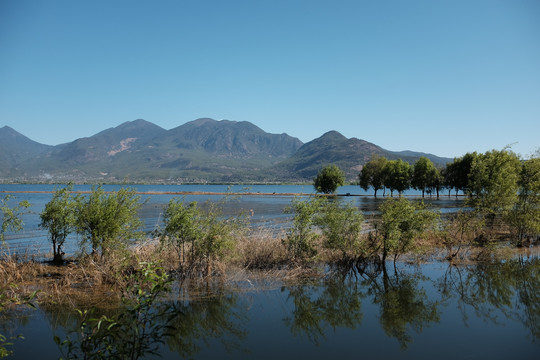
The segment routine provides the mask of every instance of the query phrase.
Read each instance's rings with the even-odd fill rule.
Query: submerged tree
[[[360,255],[361,250],[360,237],[362,226],[364,219],[363,215],[359,209],[351,203],[343,204],[339,201],[330,200],[325,203],[319,216],[315,222],[321,229],[324,240],[323,247],[340,251],[343,261],[347,258],[354,258]]]
[[[413,167],[413,174],[411,184],[415,189],[422,191],[422,198],[424,198],[424,194],[428,189],[432,189],[436,180],[436,173],[437,169],[431,160],[426,157],[422,156],[415,163]]]
[[[469,176],[468,195],[468,203],[485,215],[489,226],[493,228],[495,218],[498,216],[506,216],[518,199],[518,185],[519,175],[521,167],[519,159],[516,154],[507,149],[502,150],[493,150],[479,155],[473,160]]]
[[[521,169],[518,182],[519,191],[518,200],[508,214],[507,218],[515,236],[517,245],[521,246],[525,245],[525,240],[540,236],[540,157],[536,157],[525,161],[521,165]]]
[[[385,166],[384,186],[390,189],[392,195],[394,190],[398,191],[400,195],[406,190],[410,188],[411,184],[411,180],[413,169],[410,164],[400,159],[396,160],[389,160]]]
[[[62,248],[68,235],[73,231],[75,224],[75,202],[70,192],[71,192],[73,187],[70,185],[64,188],[56,190],[51,200],[46,204],[44,209],[40,215],[41,222],[40,225],[43,228],[48,230],[49,238],[52,244],[53,250],[53,262],[58,263],[63,263],[63,253]]]
[[[317,223],[317,216],[320,212],[326,200],[320,197],[312,197],[306,201],[299,198],[294,198],[290,206],[285,209],[285,213],[293,213],[293,223],[291,227],[287,232],[287,236],[285,242],[289,255],[293,260],[297,261],[306,262],[318,253],[314,244],[320,236],[316,231]]]
[[[196,242],[200,236],[200,232],[198,224],[201,214],[196,202],[192,202],[185,204],[183,199],[172,198],[169,202],[166,208],[163,216],[164,230],[161,237],[162,244],[170,245],[176,251],[181,262],[181,266],[186,263],[186,246],[191,244],[190,248],[194,251]]]
[[[457,195],[460,190],[466,193],[469,186],[469,175],[471,171],[472,164],[479,155],[475,152],[471,153],[466,153],[463,157],[455,158],[452,163],[447,163],[445,170],[445,184],[449,190],[454,189]]]
[[[23,224],[22,216],[26,213],[28,208],[30,207],[30,203],[26,200],[21,201],[16,205],[12,207],[9,204],[10,200],[15,197],[7,194],[4,198],[0,199],[0,210],[2,217],[0,233],[0,239],[2,244],[6,243],[5,242],[5,233],[9,231],[13,232],[17,232],[23,229],[24,222]]]
[[[359,183],[360,187],[366,191],[367,191],[370,186],[374,189],[374,196],[377,197],[377,192],[379,189],[383,189],[385,181],[385,167],[388,161],[385,157],[375,156],[363,166],[361,173],[359,175]]]
[[[207,202],[204,209],[198,206],[196,202],[185,204],[183,199],[171,199],[164,213],[164,222],[165,228],[161,237],[162,244],[171,245],[176,251],[181,262],[180,267],[188,273],[194,270],[204,271],[207,275],[211,275],[213,263],[222,258],[233,246],[235,241],[244,229],[244,222],[245,218],[242,214],[235,216],[224,216],[221,207],[222,203],[215,203]]]
[[[402,197],[397,199],[389,198],[380,206],[381,216],[380,220],[375,221],[376,239],[382,249],[382,261],[384,262],[389,254],[394,256],[394,263],[400,255],[414,248],[415,240],[427,231],[426,230],[435,225],[438,214],[432,211],[425,209],[424,203],[414,203]]]
[[[139,201],[140,197],[136,195],[134,190],[123,188],[117,191],[107,194],[100,185],[98,188],[93,188],[91,193],[88,197],[80,196],[76,198],[76,215],[75,219],[76,231],[83,236],[83,242],[90,243],[92,255],[96,254],[99,251],[102,257],[111,251],[125,247],[129,240],[140,238],[142,235],[141,229],[142,223],[138,216],[138,211],[141,205]]]

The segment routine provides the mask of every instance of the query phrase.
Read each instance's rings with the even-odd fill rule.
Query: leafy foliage
[[[106,194],[101,186],[97,188],[93,188],[91,193],[88,197],[80,196],[76,200],[76,214],[75,218],[76,230],[79,234],[83,236],[83,242],[90,243],[92,254],[96,254],[98,250],[103,257],[108,252],[125,247],[130,239],[139,238],[142,234],[140,230],[142,223],[138,216],[138,211],[141,205],[139,201],[140,197],[136,195],[134,190],[123,188],[114,193]]]
[[[323,208],[316,221],[322,231],[324,239],[323,246],[329,249],[333,249],[341,251],[343,258],[358,255],[361,247],[360,240],[361,230],[364,219],[363,215],[356,206],[350,203],[344,204],[339,201],[327,200]]]
[[[206,275],[210,275],[212,264],[223,257],[229,249],[233,247],[235,240],[243,229],[244,219],[243,215],[224,217],[222,211],[220,203],[206,202],[204,210],[199,207],[196,202],[185,204],[183,199],[171,199],[164,213],[164,229],[161,239],[162,244],[171,246],[175,249],[181,260],[180,268],[189,272],[198,266],[205,268]]]
[[[304,262],[316,255],[315,241],[321,236],[316,232],[316,227],[317,223],[316,216],[321,210],[321,208],[325,202],[324,198],[316,197],[312,197],[306,201],[299,198],[294,198],[290,206],[286,208],[286,212],[294,214],[293,219],[293,223],[287,232],[287,237],[285,241],[290,257],[294,260],[298,260]]]
[[[523,162],[521,166],[521,170],[518,182],[519,191],[518,200],[508,214],[507,219],[514,233],[516,242],[519,246],[523,246],[526,240],[540,235],[540,157],[536,157]]]
[[[0,235],[0,239],[3,245],[5,241],[5,233],[9,231],[13,232],[17,232],[23,229],[24,224],[22,218],[25,213],[27,213],[26,209],[30,208],[30,204],[28,201],[24,200],[20,202],[16,205],[14,207],[10,207],[9,202],[14,197],[10,195],[6,195],[4,198],[0,199],[0,210],[2,214],[2,218]]]
[[[400,159],[396,160],[389,160],[385,166],[384,186],[390,189],[392,194],[395,189],[400,194],[404,191],[410,188],[411,184],[411,178],[413,170],[410,164]]]
[[[491,222],[498,215],[506,215],[514,205],[518,198],[518,182],[521,166],[517,155],[506,149],[501,150],[493,150],[477,156],[472,162],[468,188],[468,203],[486,215]]]
[[[376,156],[374,157],[364,165],[360,174],[359,175],[359,184],[361,188],[367,191],[370,186],[374,189],[374,196],[377,197],[377,191],[384,187],[385,180],[384,178],[386,174],[385,169],[386,165],[388,161],[385,157]]]
[[[49,238],[52,244],[53,250],[53,261],[60,264],[63,260],[63,256],[62,247],[66,240],[67,236],[71,233],[75,226],[75,201],[70,192],[72,191],[72,184],[66,187],[55,191],[52,199],[46,204],[44,209],[40,215],[41,222],[40,225],[43,228],[48,230]]]
[[[435,183],[437,179],[437,170],[434,164],[427,157],[422,157],[416,161],[413,167],[413,173],[412,177],[411,184],[415,189],[422,191],[422,197],[424,197],[424,192],[435,187]]]
[[[435,225],[438,214],[432,211],[425,209],[424,203],[414,203],[407,199],[401,197],[396,199],[392,198],[388,198],[380,207],[381,215],[381,219],[375,222],[376,237],[382,249],[383,262],[388,255],[394,255],[394,262],[398,256],[412,249],[415,245],[414,240],[423,234],[426,229]]]
[[[317,192],[325,193],[326,194],[335,193],[338,187],[344,185],[345,175],[343,171],[337,166],[332,164],[325,167],[321,169],[314,180],[314,187]]]

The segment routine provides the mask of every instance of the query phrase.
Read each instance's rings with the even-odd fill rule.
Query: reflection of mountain
[[[342,167],[350,180],[356,180],[362,165],[374,155],[382,155],[391,159],[400,158],[412,162],[425,155],[431,158],[435,163],[443,165],[450,160],[423,153],[388,151],[366,141],[354,138],[348,139],[336,131],[331,131],[314,140],[304,144],[297,138],[284,134],[270,134],[249,122],[242,122],[202,118],[184,124],[172,129],[167,130],[142,119],[124,123],[91,136],[78,139],[72,142],[55,146],[42,145],[27,138],[8,127],[0,128],[0,179],[34,181],[89,181],[94,182],[131,180],[136,181],[199,182],[245,182],[310,181],[323,166],[333,163]]]

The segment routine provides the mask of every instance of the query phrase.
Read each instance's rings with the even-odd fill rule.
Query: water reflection
[[[175,299],[156,303],[146,311],[132,304],[124,304],[115,308],[93,308],[85,310],[66,310],[65,306],[54,306],[42,307],[55,332],[55,340],[64,359],[103,359],[108,358],[128,359],[151,358],[162,354],[164,347],[181,358],[193,358],[201,351],[212,344],[220,343],[225,352],[241,349],[242,340],[247,336],[243,326],[247,320],[246,309],[239,300],[239,293],[234,292],[220,284],[207,283],[196,288],[190,288],[190,292],[196,293],[196,299],[191,300],[183,287]]]
[[[406,349],[413,338],[409,329],[419,333],[430,323],[438,322],[440,317],[439,302],[429,299],[426,292],[419,284],[419,279],[426,279],[418,273],[411,273],[399,272],[395,267],[392,273],[387,271],[385,263],[378,266],[370,266],[371,270],[355,268],[343,273],[335,273],[331,276],[316,284],[295,285],[288,288],[289,296],[292,300],[294,305],[291,317],[287,317],[285,321],[294,336],[303,333],[316,344],[325,338],[325,329],[343,327],[354,329],[361,325],[363,315],[361,310],[362,300],[366,298],[378,307],[380,325],[387,335],[398,340],[402,349]]]
[[[166,358],[287,358],[302,353],[306,358],[357,357],[361,348],[362,354],[384,358],[416,358],[427,349],[446,349],[444,354],[437,353],[440,358],[455,358],[466,352],[482,357],[508,357],[512,351],[524,358],[535,358],[540,348],[540,260],[536,258],[519,258],[505,261],[494,260],[470,266],[448,266],[444,264],[426,264],[415,267],[403,264],[388,267],[375,263],[344,271],[329,271],[325,277],[292,283],[269,289],[238,289],[239,285],[218,282],[203,284],[197,287],[176,284],[166,300],[155,304],[148,314],[153,325],[138,334],[142,358],[155,358],[154,352]],[[53,334],[64,340],[68,335],[72,342],[72,350],[64,346],[64,358],[100,358],[95,350],[107,346],[109,355],[118,356],[130,350],[128,338],[135,335],[125,326],[111,326],[106,342],[83,344],[89,334],[100,335],[89,328],[81,332],[81,316],[63,306],[41,306],[40,310],[46,317],[47,325],[36,323],[30,313],[24,318],[3,317],[1,327],[16,333],[29,334],[31,329],[40,326],[40,337],[53,344]],[[104,315],[113,322],[103,321],[101,327],[129,319],[125,306],[110,304],[92,315],[95,319]],[[29,336],[27,340],[16,340],[14,359],[25,342],[37,343]],[[28,349],[20,355],[39,357],[41,345],[30,354]],[[287,350],[276,347],[275,343],[286,344]],[[59,352],[50,358],[57,358],[63,355]]]
[[[316,344],[325,339],[327,331],[342,327],[353,329],[360,325],[363,315],[361,309],[363,295],[359,288],[359,283],[352,276],[339,276],[335,275],[321,280],[286,287],[289,299],[293,305],[292,313],[283,320],[294,336],[305,335]]]
[[[166,342],[170,350],[184,358],[191,358],[217,340],[228,353],[241,348],[242,341],[248,335],[244,329],[247,320],[246,311],[239,300],[239,294],[221,287],[208,292],[206,297],[204,292],[199,299],[192,301],[179,301],[173,303],[175,315],[168,323],[172,331]]]
[[[444,300],[452,299],[456,301],[465,326],[473,315],[468,312],[473,311],[475,317],[480,317],[495,324],[500,323],[501,319],[497,317],[498,312],[503,313],[506,318],[520,321],[530,332],[532,341],[540,342],[540,258],[526,259],[521,257],[508,261],[501,261],[493,260],[462,268],[454,266],[449,266],[445,274],[440,281],[438,285]]]

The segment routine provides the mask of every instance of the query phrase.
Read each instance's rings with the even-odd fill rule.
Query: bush
[[[349,256],[353,257],[360,254],[361,250],[360,238],[362,226],[364,219],[363,215],[355,205],[351,204],[343,204],[337,201],[327,201],[324,205],[323,210],[318,217],[316,222],[321,229],[324,239],[323,245],[327,248],[341,251],[343,259]]]
[[[134,190],[122,188],[117,192],[106,194],[100,185],[97,189],[93,188],[89,197],[79,196],[76,198],[75,217],[76,231],[83,237],[83,243],[90,243],[92,255],[95,255],[99,251],[102,257],[113,250],[125,248],[129,240],[140,238],[143,234],[140,230],[142,223],[138,216],[138,211],[141,205],[139,201],[140,197],[136,195]]]
[[[194,270],[200,270],[208,275],[212,273],[212,265],[217,261],[223,258],[228,250],[232,249],[236,240],[246,228],[244,215],[225,217],[222,212],[221,203],[206,202],[205,211],[194,202],[185,205],[184,200],[172,199],[165,210],[164,217],[164,229],[161,239],[161,243],[166,246],[172,246],[178,254],[180,261],[179,268],[183,271],[188,273]]]
[[[312,197],[308,200],[303,200],[299,198],[294,198],[290,206],[286,208],[286,212],[294,214],[292,227],[287,232],[285,243],[290,257],[294,260],[298,260],[304,262],[318,254],[314,244],[320,235],[315,232],[317,223],[316,216],[320,211],[326,199],[316,197]]]
[[[388,255],[394,255],[394,263],[399,255],[404,253],[413,249],[415,245],[415,240],[424,233],[430,227],[434,227],[439,216],[435,212],[425,209],[424,203],[414,203],[404,198],[389,198],[378,208],[381,212],[381,218],[375,222],[376,237],[376,241],[382,249],[382,260],[385,261]]]

